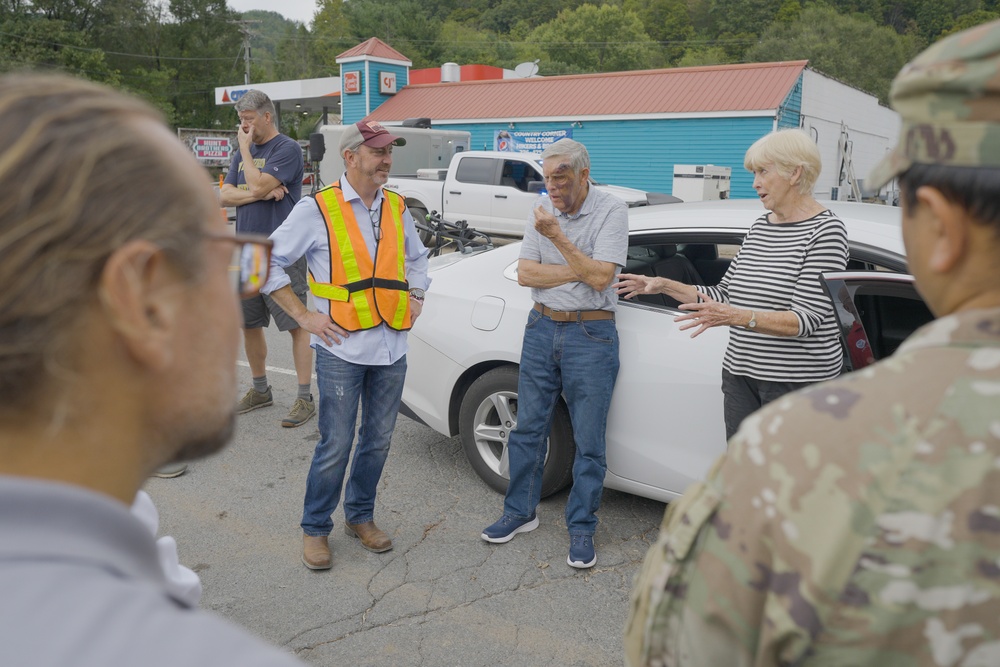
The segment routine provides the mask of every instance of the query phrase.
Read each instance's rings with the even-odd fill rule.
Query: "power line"
[[[228,61],[228,58],[201,58],[157,55],[125,53],[123,52],[109,51],[98,48],[88,47],[84,47],[37,39],[16,34],[4,32],[0,31],[0,36],[15,38],[21,41],[30,42],[47,46],[53,46],[65,49],[89,53],[102,53],[106,55],[110,55],[139,58],[174,61],[196,61],[200,62],[217,61]]]

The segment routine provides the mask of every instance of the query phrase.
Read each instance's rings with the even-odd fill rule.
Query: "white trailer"
[[[876,97],[807,68],[804,72],[801,111],[803,129],[811,134],[817,142],[822,158],[822,171],[812,193],[819,199],[853,200],[859,192],[863,197],[869,194],[864,182],[872,168],[893,148],[899,135],[901,123],[898,113],[880,104]]]
[[[399,126],[386,126],[386,130],[407,140],[406,145],[393,148],[392,175],[416,175],[418,170],[429,168],[447,169],[453,155],[469,149],[471,135],[468,131],[445,130],[434,128]],[[329,185],[341,176],[345,167],[339,151],[339,143],[346,126],[342,125],[323,125],[319,132],[323,135],[325,152],[320,164],[320,176],[323,183]]]

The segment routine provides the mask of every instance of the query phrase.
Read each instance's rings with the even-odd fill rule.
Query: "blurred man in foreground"
[[[0,665],[59,666],[295,665],[300,663],[229,623],[191,607],[168,589],[152,533],[128,511],[142,482],[160,465],[213,454],[231,438],[234,421],[235,368],[240,326],[239,302],[230,278],[234,252],[240,252],[246,273],[233,273],[248,293],[266,277],[267,244],[243,243],[228,234],[206,174],[149,105],[100,86],[66,77],[25,74],[0,77],[1,142],[0,175],[8,183],[0,208],[0,456]]]
[[[903,119],[901,142],[871,176],[876,188],[898,176],[902,198],[902,231],[910,267],[922,296],[938,319],[914,333],[893,356],[869,368],[782,398],[747,418],[708,478],[671,505],[636,583],[625,642],[628,665],[717,665],[1000,666],[1000,270],[1000,21],[950,36],[921,54],[896,77],[890,98]]]

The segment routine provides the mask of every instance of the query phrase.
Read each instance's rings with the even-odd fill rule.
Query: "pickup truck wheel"
[[[517,413],[517,392],[518,370],[514,365],[492,369],[477,379],[465,394],[460,408],[459,431],[465,453],[473,469],[484,482],[499,493],[505,493],[509,482],[509,466],[507,454],[508,436],[516,425]],[[572,469],[575,453],[575,445],[568,411],[561,399],[556,406],[543,470],[541,494],[542,498],[552,495],[567,486],[572,480]]]
[[[428,225],[426,218],[427,214],[427,209],[417,206],[408,206],[411,215],[415,221],[423,225]],[[433,241],[433,234],[418,227],[419,237],[425,246],[429,246]]]

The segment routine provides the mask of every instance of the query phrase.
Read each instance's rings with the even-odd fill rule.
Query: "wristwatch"
[[[755,312],[751,309],[751,317],[747,325],[747,329],[754,329],[757,325],[756,316]]]
[[[409,297],[419,302],[423,302],[425,297],[425,290],[418,288],[411,288],[409,291]]]

